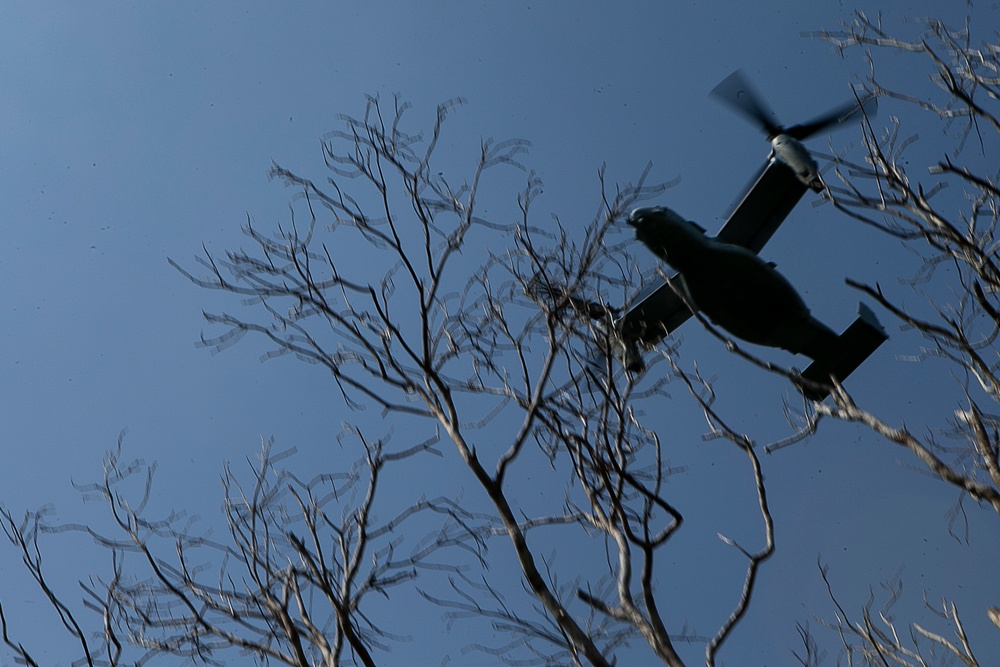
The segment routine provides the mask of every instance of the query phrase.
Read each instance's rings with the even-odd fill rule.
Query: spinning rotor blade
[[[765,130],[769,137],[782,133],[782,129],[774,119],[775,117],[771,109],[767,106],[746,77],[742,69],[738,69],[716,86],[710,94],[744,114]]]
[[[868,94],[858,102],[852,102],[841,106],[809,122],[788,128],[784,133],[798,140],[803,140],[829,127],[859,121],[865,116],[872,117],[877,111],[877,98],[872,94]]]

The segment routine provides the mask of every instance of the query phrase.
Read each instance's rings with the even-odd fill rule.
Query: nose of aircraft
[[[638,227],[643,223],[645,218],[659,208],[657,207],[641,207],[639,208],[633,209],[626,220],[627,224],[633,227]]]

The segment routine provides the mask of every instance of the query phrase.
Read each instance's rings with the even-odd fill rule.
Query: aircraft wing
[[[716,237],[720,241],[744,246],[756,253],[761,250],[808,189],[788,166],[772,157],[732,212]],[[624,337],[647,344],[655,344],[686,321],[692,314],[670,285],[665,282],[654,291],[639,299],[620,319],[619,326]],[[670,280],[679,279],[676,273]]]
[[[740,201],[716,236],[721,241],[744,246],[756,253],[760,252],[764,246],[808,189],[788,166],[772,157]]]
[[[660,286],[646,296],[639,299],[620,319],[618,325],[624,338],[652,345],[683,324],[691,315],[689,308],[665,280]],[[679,274],[674,274],[671,278],[675,285],[681,285]]]

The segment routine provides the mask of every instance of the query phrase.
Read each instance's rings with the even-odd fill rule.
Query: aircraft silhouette
[[[814,361],[802,376],[815,382],[828,384],[831,373],[840,381],[846,379],[887,337],[873,313],[862,304],[860,317],[840,336],[814,317],[802,298],[788,280],[777,271],[774,264],[764,261],[748,248],[707,236],[702,228],[664,207],[647,207],[634,210],[626,222],[636,230],[636,237],[662,260],[679,272],[667,285],[689,312],[694,308],[737,338],[756,344],[783,349],[810,357]],[[806,395],[817,400],[826,395],[826,389],[805,388]]]
[[[678,291],[678,283],[686,290],[689,301],[730,333],[746,340],[805,354],[814,360],[802,376],[819,383],[828,383],[831,374],[842,381],[888,337],[871,311],[862,304],[858,319],[839,336],[812,317],[798,293],[774,267],[755,257],[809,189],[820,191],[825,187],[815,162],[801,141],[822,131],[875,114],[875,98],[870,96],[838,108],[811,121],[786,128],[781,126],[739,69],[714,88],[711,94],[747,116],[764,130],[772,147],[769,157],[716,236],[708,237],[703,229],[663,207],[639,209],[629,218],[638,235],[658,256],[680,272],[638,300],[607,330],[611,341],[599,346],[605,354],[612,354],[633,373],[642,369],[640,348],[654,345],[690,318],[692,309]],[[685,262],[681,248],[686,245],[705,263]],[[731,297],[722,284],[741,290],[742,298]],[[816,400],[826,395],[825,391],[812,390],[805,393]]]
[[[746,115],[764,130],[771,144],[770,155],[746,192],[733,209],[715,238],[720,241],[744,247],[754,253],[759,253],[809,188],[822,189],[822,181],[815,162],[801,141],[826,129],[857,121],[875,113],[875,98],[870,96],[840,107],[809,122],[785,129],[772,120],[773,115],[741,71],[737,70],[717,86],[711,94]],[[637,300],[618,321],[617,326],[623,340],[648,346],[653,345],[688,319],[690,311],[669,285],[664,283],[659,288]]]

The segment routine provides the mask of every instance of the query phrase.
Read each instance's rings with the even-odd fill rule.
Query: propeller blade
[[[873,117],[877,111],[877,98],[872,94],[867,94],[860,102],[856,101],[843,105],[809,122],[791,127],[785,130],[786,134],[798,140],[803,140],[829,127],[860,121],[864,117]]]
[[[744,114],[765,130],[768,136],[773,136],[782,132],[782,128],[777,124],[774,114],[755,90],[741,68],[731,74],[714,88],[709,94]]]

